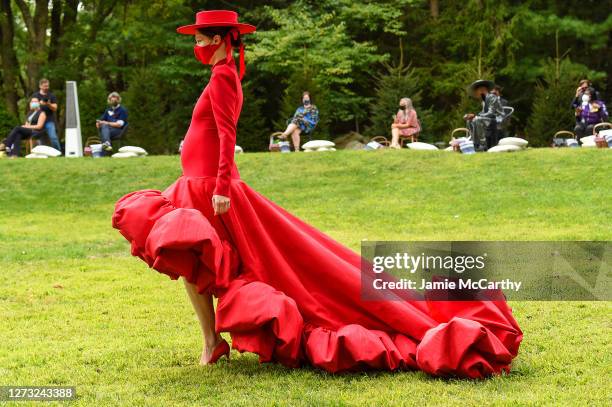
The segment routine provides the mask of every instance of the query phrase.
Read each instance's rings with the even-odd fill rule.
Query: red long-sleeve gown
[[[242,105],[242,90],[234,62],[224,59],[213,66],[211,79],[196,104],[181,154],[183,175],[165,190],[142,190],[127,194],[116,203],[112,223],[131,244],[131,252],[145,261],[151,267],[175,280],[182,276],[197,286],[200,292],[213,293],[217,298],[216,331],[231,333],[233,349],[258,353],[261,362],[275,361],[291,367],[309,364],[333,372],[363,369],[420,369],[433,375],[478,378],[507,371],[518,351],[522,333],[505,301],[459,302],[363,301],[360,297],[360,256],[294,216],[252,189],[241,180],[234,162],[236,126]],[[231,207],[225,215],[213,216],[211,201],[213,193],[231,197]]]

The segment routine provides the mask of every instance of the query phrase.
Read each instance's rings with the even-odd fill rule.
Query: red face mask
[[[209,65],[213,55],[220,47],[224,43],[220,42],[216,45],[210,44],[205,46],[201,46],[195,45],[194,48],[194,52],[195,56],[202,64]]]
[[[209,66],[211,59],[215,52],[219,49],[223,42],[216,45],[211,44],[203,46],[194,45],[194,51],[195,57],[202,63]],[[239,34],[237,29],[234,29],[227,34],[224,39],[226,47],[226,61],[230,61],[232,57],[232,48],[230,36],[237,40]],[[239,48],[240,54],[240,79],[241,81],[245,73],[244,50],[244,44],[241,43]]]

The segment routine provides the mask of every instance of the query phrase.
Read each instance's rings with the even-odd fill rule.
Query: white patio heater
[[[83,151],[81,129],[79,109],[78,99],[77,84],[75,81],[66,81],[66,105],[65,128],[65,157],[83,157]]]

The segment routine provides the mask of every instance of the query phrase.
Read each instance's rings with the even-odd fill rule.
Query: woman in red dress
[[[201,324],[204,341],[201,364],[211,364],[230,351],[228,343],[219,336],[220,332],[230,332],[234,350],[258,353],[260,362],[278,362],[291,368],[307,364],[333,372],[366,369],[420,369],[433,375],[478,378],[509,371],[510,363],[517,353],[522,333],[505,301],[364,301],[361,297],[361,257],[253,190],[241,180],[234,162],[236,127],[242,104],[241,76],[244,72],[243,48],[239,35],[255,31],[254,26],[238,23],[237,14],[229,11],[205,11],[197,13],[195,24],[178,28],[179,33],[195,35],[195,55],[202,63],[212,65],[212,77],[197,102],[181,153],[182,175],[164,191],[142,190],[127,194],[116,203],[113,224],[131,244],[131,252],[153,268],[175,280],[182,277]],[[240,46],[240,77],[233,60],[232,49]],[[219,299],[215,313],[212,295]]]

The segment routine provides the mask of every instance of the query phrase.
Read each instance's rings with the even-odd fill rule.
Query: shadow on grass
[[[297,380],[307,383],[316,383],[322,387],[345,386],[360,384],[376,384],[399,378],[413,382],[433,384],[465,384],[469,383],[473,386],[483,385],[492,380],[512,380],[518,377],[532,376],[533,372],[529,369],[520,369],[511,371],[511,373],[491,378],[479,380],[466,379],[453,377],[449,378],[433,377],[421,371],[411,370],[388,371],[380,370],[365,370],[332,374],[321,369],[306,365],[296,369],[289,368],[277,363],[259,363],[256,354],[239,354],[233,350],[231,362],[223,359],[213,366],[200,366],[194,361],[192,365],[179,367],[166,367],[162,376],[156,378],[150,385],[155,388],[166,388],[178,385],[197,385],[208,384],[214,386],[224,382],[230,378],[233,383],[244,383],[246,387],[255,386],[259,383],[272,383],[276,386],[291,385]]]

